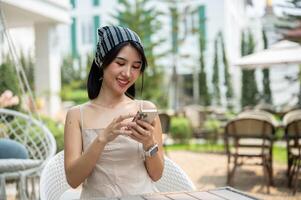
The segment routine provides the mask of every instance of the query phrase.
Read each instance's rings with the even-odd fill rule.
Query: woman
[[[155,108],[155,105],[148,101],[139,101],[134,99],[135,95],[135,82],[145,69],[147,64],[142,44],[140,39],[136,33],[127,28],[115,26],[106,26],[98,29],[98,40],[96,54],[89,75],[87,85],[88,94],[90,101],[84,104],[71,108],[68,112],[65,124],[65,170],[68,183],[74,188],[83,183],[81,199],[97,197],[110,197],[139,194],[144,193],[152,193],[157,191],[153,183],[161,178],[163,170],[162,134],[160,121],[158,115],[152,123],[148,123],[142,120],[132,121],[133,117],[141,107],[146,108]]]

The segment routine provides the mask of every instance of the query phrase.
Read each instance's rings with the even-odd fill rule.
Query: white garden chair
[[[184,191],[188,191],[195,190],[196,189],[193,183],[184,171],[175,163],[170,159],[168,157],[164,157],[164,169],[163,174],[160,180],[156,182],[155,183],[155,184],[157,188],[160,192],[169,192]]]
[[[74,199],[79,198],[80,194],[80,190],[74,190],[67,184],[64,168],[64,152],[62,151],[49,160],[42,173],[40,181],[40,194],[41,200],[53,200]],[[163,175],[160,180],[155,183],[159,191],[162,192],[187,191],[195,189],[195,186],[183,170],[169,158],[165,157],[164,170]]]
[[[18,195],[19,199],[37,199],[37,196],[35,192],[35,182],[49,158],[55,155],[56,149],[56,143],[54,138],[50,131],[43,124],[32,117],[13,110],[4,109],[0,109],[0,138],[6,138],[11,139],[24,145],[28,153],[29,159],[16,159],[10,158],[0,159],[0,199],[6,199],[5,187],[7,182],[15,181],[17,184]],[[31,193],[29,190],[28,183],[31,179]]]

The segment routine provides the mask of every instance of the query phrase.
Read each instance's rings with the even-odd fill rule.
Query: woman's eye
[[[140,66],[136,65],[138,66],[133,66],[134,69],[140,69],[142,67],[139,65]]]
[[[122,66],[126,63],[119,62],[117,62],[118,65]]]

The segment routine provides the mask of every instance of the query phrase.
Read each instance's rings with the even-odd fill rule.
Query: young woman
[[[117,26],[106,26],[98,29],[98,40],[96,54],[88,77],[87,88],[90,101],[84,104],[71,108],[68,112],[65,123],[65,170],[68,183],[74,188],[83,183],[82,188],[81,198],[110,197],[157,192],[153,182],[161,178],[164,164],[163,158],[161,125],[158,115],[151,124],[141,120],[133,122],[132,119],[141,108],[156,108],[154,104],[148,101],[135,100],[135,83],[139,76],[142,75],[147,65],[146,59],[141,41],[137,34],[130,29]]]

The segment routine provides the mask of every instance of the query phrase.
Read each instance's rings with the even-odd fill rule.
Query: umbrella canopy
[[[263,50],[243,57],[238,60],[233,64],[235,65],[245,69],[262,68],[267,68],[273,65],[292,64],[300,64],[301,62],[301,46],[297,43],[285,40],[283,40],[273,45],[268,49]]]

